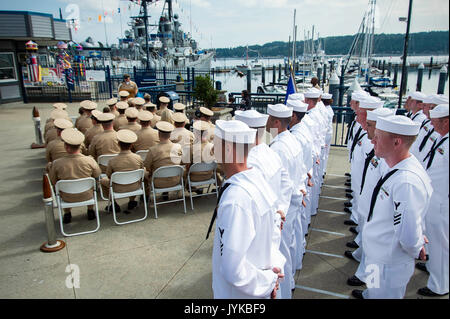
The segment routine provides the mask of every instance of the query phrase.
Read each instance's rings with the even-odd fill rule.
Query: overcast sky
[[[299,41],[304,39],[305,30],[311,30],[313,24],[320,37],[344,35],[352,35],[357,32],[370,0],[173,0],[175,13],[179,14],[185,32],[192,30],[193,36],[204,49],[212,46],[217,48],[259,44],[275,41],[287,41],[292,34],[293,14],[296,8],[297,37]],[[77,15],[77,8],[79,8],[80,28],[72,31],[73,39],[80,42],[91,36],[96,40],[105,43],[105,27],[109,44],[116,43],[122,32],[126,30],[129,17],[138,13],[138,6],[126,0],[22,0],[18,1],[0,1],[0,10],[17,10],[41,12],[53,14],[58,19],[60,7],[64,18]],[[411,23],[411,32],[442,30],[449,30],[449,0],[414,0]],[[377,0],[378,27],[375,33],[405,33],[406,24],[398,21],[398,17],[407,16],[409,0]],[[160,1],[149,8],[152,24],[159,17],[164,1]],[[122,12],[118,15],[118,7]],[[99,15],[103,16],[100,23]]]

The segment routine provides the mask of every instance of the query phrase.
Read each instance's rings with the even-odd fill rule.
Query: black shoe
[[[350,241],[352,242],[347,242],[346,245],[347,247],[356,249],[360,247],[359,246],[355,241]]]
[[[347,251],[349,250],[345,251],[344,255],[348,258],[352,260],[357,261],[353,256],[352,253],[352,251]]]
[[[346,225],[353,226],[357,226],[358,224],[351,220],[345,220],[344,223]]]
[[[163,199],[164,201],[168,201],[169,199],[169,197],[168,192],[166,192],[162,194]]]
[[[346,193],[345,196],[350,199],[353,199],[353,197],[350,193]]]
[[[131,212],[127,210],[126,209],[123,213],[127,215],[131,213]]]
[[[347,182],[343,184],[346,185],[344,186],[351,187],[351,183],[349,182]]]
[[[426,267],[426,264],[421,262],[420,262],[416,264],[415,267],[420,270],[426,272],[428,275],[429,273],[429,272]]]
[[[308,237],[308,234],[305,234],[305,238]]]
[[[128,210],[135,209],[133,208],[137,207],[138,204],[137,201],[129,201],[128,204]]]
[[[350,178],[346,180],[347,183],[351,183],[351,179]]]
[[[96,217],[94,210],[88,210],[87,212],[88,220],[92,220],[97,218]]]
[[[348,188],[344,190],[346,191],[344,192],[348,193],[352,193],[354,191],[350,188]]]
[[[350,177],[351,177],[351,174],[347,172],[346,171],[345,176]]]
[[[348,208],[352,207],[352,203],[349,201],[348,201],[344,203],[344,206]]]
[[[355,289],[357,290],[353,290],[352,292],[352,296],[357,299],[364,299],[363,295],[363,291],[361,290]]]
[[[63,217],[63,223],[66,224],[71,223],[72,216],[71,213],[65,213]]]
[[[353,286],[362,286],[366,284],[354,275],[352,277],[348,278],[347,283],[348,285]]]
[[[358,234],[358,230],[357,232],[356,227],[351,227],[350,226],[349,231],[357,235]]]
[[[346,212],[350,214],[352,214],[352,212],[349,208],[345,207],[344,210],[344,212]]]
[[[116,213],[121,211],[121,209],[119,205],[115,202],[114,201],[115,209]],[[112,212],[112,205],[108,205],[110,206],[105,207],[105,211],[110,212]]]
[[[417,293],[420,295],[430,297],[438,297],[447,295],[448,293],[443,294],[439,294],[435,293],[427,287],[423,287],[423,288],[418,289]]]

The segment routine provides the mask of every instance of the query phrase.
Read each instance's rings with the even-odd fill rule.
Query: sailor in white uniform
[[[410,94],[410,98],[409,109],[411,113],[410,118],[414,121],[420,124],[427,118],[423,111],[422,106],[423,108],[423,100],[427,97],[424,93],[420,92],[413,92]]]
[[[251,129],[244,123],[240,121],[227,121],[217,120],[215,128],[214,142],[215,156],[218,162],[223,163],[224,172],[227,179],[221,187],[217,207],[208,231],[208,235],[214,221],[214,217],[217,216],[212,257],[212,287],[215,299],[232,298],[276,298],[278,282],[283,276],[280,269],[274,266],[273,247],[274,226],[273,213],[277,198],[258,169],[247,168],[246,161],[250,145],[255,141],[256,129]]]
[[[430,205],[425,217],[426,227],[425,233],[429,241],[427,248],[429,256],[429,260],[426,264],[426,269],[429,273],[429,278],[426,286],[418,290],[418,294],[426,296],[441,296],[449,293],[449,174],[448,170],[449,166],[449,104],[440,104],[430,111],[431,122],[435,130],[440,136],[433,145],[429,153],[425,158],[426,170],[430,178],[433,189]],[[422,270],[424,267],[418,264],[415,266]]]
[[[328,120],[328,128],[325,141],[326,145],[325,146],[325,156],[323,162],[324,173],[326,173],[326,169],[328,161],[329,153],[331,145],[331,142],[333,134],[333,124],[334,112],[331,106],[332,102],[332,95],[328,93],[323,93],[321,97],[321,100],[323,103],[327,112]]]
[[[270,146],[280,157],[287,170],[293,186],[291,199],[288,210],[286,214],[286,220],[283,226],[280,249],[286,260],[284,269],[285,279],[280,285],[281,293],[283,299],[290,299],[292,294],[290,290],[295,289],[294,275],[297,257],[296,255],[297,251],[294,225],[298,214],[300,214],[300,207],[302,202],[301,183],[301,178],[304,168],[301,164],[303,155],[301,145],[297,140],[287,129],[290,122],[293,110],[285,105],[281,104],[271,105],[269,103],[267,108],[269,116],[266,127],[266,130],[272,134],[273,138]]]
[[[371,111],[367,111],[366,122],[365,128],[367,132],[367,138],[370,143],[371,147],[367,146],[367,150],[363,151],[366,153],[362,175],[361,184],[359,193],[358,216],[358,225],[361,229],[353,242],[347,243],[347,247],[354,248],[358,248],[353,254],[359,257],[360,262],[357,270],[354,276],[350,277],[346,282],[351,286],[359,286],[365,284],[365,258],[361,242],[362,236],[362,231],[364,224],[367,219],[370,207],[372,192],[378,181],[382,177],[384,172],[387,168],[387,166],[383,159],[376,156],[371,141],[373,138],[375,131],[376,122],[379,117],[394,115],[394,111],[392,109],[384,108],[378,108]]]
[[[271,149],[268,145],[264,143],[266,130],[266,126],[268,115],[259,113],[255,110],[248,110],[235,113],[235,119],[243,122],[252,128],[257,130],[254,146],[250,149],[247,160],[247,167],[251,167],[259,170],[263,175],[277,197],[275,209],[273,213],[274,217],[274,231],[276,235],[274,238],[273,249],[275,260],[273,265],[283,270],[286,261],[285,257],[281,254],[280,250],[282,223],[285,219],[285,215],[288,210],[292,192],[292,183],[286,169],[277,153]],[[276,296],[281,298],[281,293]]]
[[[439,138],[439,134],[435,131],[431,123],[429,111],[435,107],[440,104],[448,104],[449,100],[447,96],[443,95],[434,94],[424,98],[423,103],[423,112],[428,118],[422,122],[419,133],[416,140],[411,147],[411,152],[419,161],[423,165],[423,160],[430,150],[432,145],[435,140]]]
[[[298,270],[302,269],[303,254],[304,254],[306,247],[306,236],[309,222],[306,209],[307,205],[305,199],[307,195],[307,187],[308,177],[307,173],[312,170],[313,167],[311,143],[310,139],[302,129],[300,124],[302,119],[305,115],[307,110],[308,104],[304,103],[300,100],[294,100],[288,99],[286,106],[293,108],[293,114],[289,125],[291,134],[296,137],[299,143],[301,144],[303,156],[298,166],[302,165],[306,168],[302,173],[301,177],[300,190],[303,194],[302,203],[300,207],[300,213],[297,217],[296,222],[294,227],[297,244],[297,254],[296,269]]]
[[[427,210],[433,190],[428,176],[415,157],[409,153],[410,146],[418,133],[420,125],[403,116],[392,115],[387,117],[378,118],[373,142],[376,156],[384,159],[389,168],[377,183],[373,191],[367,220],[364,225],[362,239],[366,265],[366,290],[353,290],[352,295],[357,298],[373,299],[382,298],[386,299],[403,298],[409,281],[414,272],[415,258],[424,260],[426,255],[424,245],[427,241],[423,233],[421,218],[423,211]]]

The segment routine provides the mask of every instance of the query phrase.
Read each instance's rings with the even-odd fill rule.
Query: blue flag
[[[290,76],[288,81],[286,93],[285,100],[285,104],[286,106],[287,102],[289,95],[290,95],[297,92],[296,88],[295,79],[293,75],[292,68],[291,69]]]

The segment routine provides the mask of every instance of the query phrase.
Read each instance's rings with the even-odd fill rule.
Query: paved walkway
[[[50,104],[15,104],[0,105],[1,126],[0,165],[2,180],[0,184],[0,298],[187,298],[191,299],[212,298],[211,273],[212,237],[206,242],[205,237],[216,199],[214,195],[195,198],[193,212],[187,200],[187,214],[183,213],[182,202],[163,205],[158,208],[158,219],[154,218],[153,206],[149,208],[149,216],[145,221],[122,226],[115,225],[111,214],[104,213],[105,201],[99,204],[101,227],[99,231],[88,235],[65,238],[66,247],[57,253],[42,253],[39,248],[46,238],[42,198],[42,176],[45,163],[45,153],[43,149],[31,150],[30,145],[34,140],[34,130],[31,114],[32,105],[37,105],[44,122],[52,108]],[[346,150],[341,148],[332,148],[318,213],[312,219],[306,254],[303,263],[303,269],[297,273],[294,298],[349,298],[352,287],[346,286],[346,279],[353,274],[357,267],[357,263],[344,257],[345,243],[354,237],[342,222],[349,217],[343,210],[344,189],[340,188],[346,179],[342,176],[347,169]],[[87,221],[85,209],[76,209],[68,231],[94,228],[94,221]],[[408,287],[407,298],[419,298],[415,291],[426,284],[426,275],[417,270]],[[80,288],[66,288],[67,265],[77,265],[80,276]],[[143,215],[143,207],[128,216],[119,215],[121,219]],[[59,230],[59,217],[56,209],[55,216],[58,238],[64,239]],[[77,115],[78,103],[68,107],[70,115]],[[119,202],[124,208],[127,200]]]

